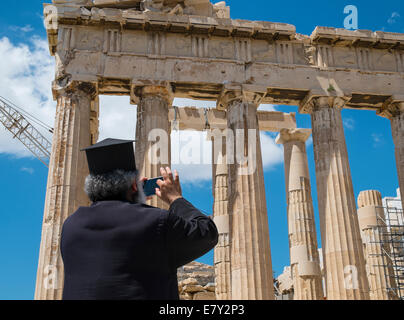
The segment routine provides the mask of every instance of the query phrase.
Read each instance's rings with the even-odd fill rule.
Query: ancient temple
[[[159,167],[170,164],[170,134],[173,122],[181,129],[205,130],[208,119],[213,148],[213,166],[214,218],[220,233],[219,243],[215,250],[216,299],[274,299],[271,255],[259,131],[279,132],[278,143],[284,144],[287,197],[291,269],[297,299],[370,299],[370,293],[361,234],[367,227],[365,222],[359,223],[341,115],[342,108],[372,110],[391,121],[400,187],[404,189],[404,34],[317,27],[310,36],[297,34],[295,26],[288,24],[230,19],[230,8],[223,2],[213,4],[208,0],[53,0],[51,4],[45,4],[44,13],[50,52],[57,59],[53,92],[57,105],[52,151],[48,180],[35,299],[60,299],[63,286],[63,266],[59,251],[60,233],[64,220],[80,206],[89,204],[82,187],[88,173],[84,154],[79,150],[98,141],[99,95],[126,95],[133,105],[137,105],[136,159],[144,176],[158,176]],[[314,221],[314,213],[305,142],[312,133],[313,139],[326,287],[323,293]],[[312,130],[297,128],[294,114],[256,111],[262,103],[299,106],[299,113],[311,114]],[[217,101],[217,108],[203,111],[193,108],[173,108],[174,97]],[[166,141],[156,162],[147,157],[157,140],[149,137],[156,128],[167,133]],[[151,205],[165,207],[156,198]],[[362,199],[360,207],[368,204]]]

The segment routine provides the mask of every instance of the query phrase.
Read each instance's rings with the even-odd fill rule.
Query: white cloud
[[[355,120],[351,118],[345,118],[343,121],[343,123],[344,127],[348,130],[354,130],[355,126]]]
[[[100,132],[99,141],[108,138],[112,138],[128,140],[135,139],[135,133],[137,117],[137,106],[130,104],[128,96],[100,96]]]
[[[212,142],[207,140],[207,132],[189,131],[175,131],[171,133],[172,156],[172,167],[178,171],[181,177],[181,180],[192,184],[197,184],[202,181],[211,181],[212,177]]]
[[[20,26],[10,26],[10,30],[15,31],[13,32],[17,32],[28,33],[34,31],[34,28],[30,25],[26,25],[22,27]]]
[[[34,30],[32,26],[31,25],[27,25],[25,26],[20,28],[21,31],[25,33],[30,32],[32,32]]]
[[[371,135],[373,142],[373,147],[376,148],[382,145],[384,141],[383,139],[383,135],[382,134],[378,134],[374,133]]]
[[[388,20],[387,22],[391,25],[396,23],[401,17],[401,15],[397,12],[393,12],[391,16]]]
[[[277,165],[283,162],[283,146],[275,144],[275,139],[277,134],[273,133],[261,132],[260,136],[261,142],[262,158],[264,170],[269,170],[273,168]]]
[[[260,111],[277,111],[276,109],[276,105],[270,104],[261,104],[258,109]]]
[[[34,173],[34,169],[29,167],[22,167],[20,170],[20,171],[25,172],[26,172],[32,175]]]

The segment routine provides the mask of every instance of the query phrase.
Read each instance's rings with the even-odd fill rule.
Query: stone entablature
[[[96,82],[100,93],[130,95],[137,81],[165,81],[172,85],[174,96],[196,99],[217,100],[227,82],[260,87],[266,93],[261,103],[273,103],[299,105],[309,94],[333,96],[348,96],[345,108],[363,108],[380,110],[385,102],[394,95],[400,95],[404,90],[403,78],[404,64],[404,34],[373,32],[364,30],[350,31],[331,28],[317,27],[311,36],[297,34],[294,25],[278,23],[224,19],[206,16],[165,14],[156,12],[144,12],[131,9],[101,8],[90,8],[53,3],[57,9],[58,29],[48,29],[48,35],[51,53],[57,56],[63,81],[67,75],[70,80]]]
[[[58,4],[62,4],[72,6],[80,6],[88,9],[95,8],[108,8],[131,9],[146,12],[157,12],[175,15],[194,15],[209,16],[221,18],[230,18],[230,7],[226,5],[225,1],[223,1],[213,4],[208,0],[53,0],[53,3]]]
[[[223,130],[227,128],[227,116],[225,111],[207,108],[187,107],[175,107],[175,106],[169,110],[169,118],[170,122],[177,121],[177,130],[190,130],[203,131],[211,128]],[[296,128],[296,115],[293,113],[285,113],[277,111],[257,111],[258,122],[260,131],[274,132],[278,132],[282,129],[291,129]]]

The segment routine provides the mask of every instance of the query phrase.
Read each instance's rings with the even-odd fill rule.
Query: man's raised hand
[[[161,175],[163,176],[163,180],[158,180],[157,183],[161,189],[156,188],[156,195],[169,205],[179,198],[182,198],[182,192],[178,172],[174,169],[174,177],[170,167],[160,168]]]

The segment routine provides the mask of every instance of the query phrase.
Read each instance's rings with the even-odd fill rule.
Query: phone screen
[[[156,178],[150,179],[144,182],[144,192],[146,197],[152,196],[155,195],[155,189],[160,187],[157,185],[157,181],[160,180],[164,180],[164,178],[163,177],[160,177]]]

